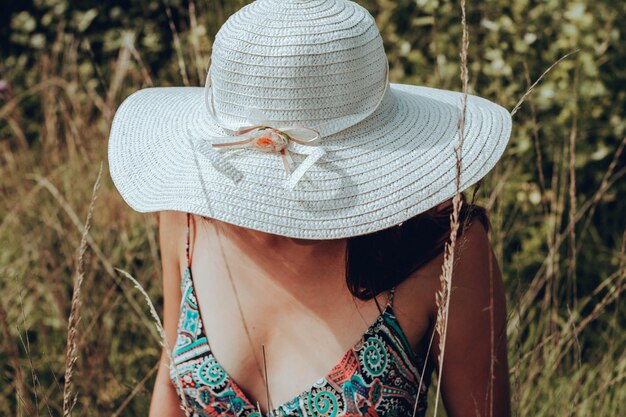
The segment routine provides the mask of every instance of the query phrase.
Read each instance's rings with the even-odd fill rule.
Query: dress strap
[[[389,294],[387,302],[387,306],[392,306],[394,297],[395,296],[396,286],[394,286],[389,290]]]
[[[191,214],[187,212],[187,220],[186,225],[187,223],[186,238],[186,251],[187,267],[189,268],[191,267],[190,246],[190,222]]]

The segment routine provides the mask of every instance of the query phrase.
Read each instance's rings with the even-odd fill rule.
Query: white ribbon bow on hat
[[[299,127],[289,127],[275,128],[260,125],[242,128],[230,136],[215,138],[209,138],[213,149],[221,152],[239,149],[253,149],[266,153],[278,153],[282,159],[287,178],[284,184],[285,188],[292,190],[303,176],[325,153],[324,149],[316,146],[321,140],[321,134],[314,129]],[[213,157],[210,159],[215,168],[236,182],[240,179],[235,170],[225,159]],[[290,153],[307,155],[306,159],[294,170],[292,169],[293,163]]]

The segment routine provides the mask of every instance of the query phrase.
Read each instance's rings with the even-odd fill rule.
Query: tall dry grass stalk
[[[442,272],[439,278],[441,286],[436,295],[437,315],[435,325],[435,331],[439,336],[438,371],[437,386],[433,416],[437,415],[445,355],[446,338],[449,316],[452,281],[457,245],[457,238],[460,225],[460,212],[462,203],[461,196],[462,155],[464,139],[469,77],[467,60],[469,45],[469,36],[466,18],[466,0],[461,0],[462,26],[462,42],[460,55],[461,61],[461,68],[460,75],[462,83],[463,98],[461,115],[457,125],[459,137],[459,146],[455,148],[456,170],[456,176],[455,181],[456,191],[452,200],[453,204],[452,211],[450,215],[450,239],[445,245]]]
[[[83,260],[87,247],[87,237],[91,223],[91,221],[103,170],[103,164],[101,163],[97,178],[94,186],[86,220],[80,243],[76,266],[76,271],[70,313],[68,321],[68,330],[66,356],[64,385],[63,398],[63,417],[70,417],[77,400],[78,393],[72,394],[72,381],[75,365],[78,358],[77,340],[78,332],[78,326],[81,320],[81,309],[82,305],[81,294],[81,290],[84,277]]]

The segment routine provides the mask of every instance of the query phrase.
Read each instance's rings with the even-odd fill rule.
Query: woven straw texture
[[[456,161],[454,149],[459,143],[458,123],[462,113],[463,95],[458,92],[419,86],[387,83],[387,60],[379,32],[371,15],[356,3],[342,0],[258,0],[233,15],[220,30],[214,43],[210,73],[205,87],[144,88],[128,97],[116,112],[110,135],[109,156],[111,176],[128,205],[141,212],[172,210],[190,212],[256,230],[295,238],[334,239],[369,233],[396,225],[452,197],[455,192]],[[240,149],[221,154],[212,150],[210,138],[223,137],[240,128],[261,123],[274,127],[301,126],[319,131],[323,137],[317,146],[326,152],[309,167],[293,189],[285,187],[287,176],[279,155],[250,149]],[[506,148],[511,131],[511,116],[506,109],[481,97],[468,95],[462,154],[461,191],[475,183],[491,170]],[[295,168],[304,162],[307,156],[296,152],[291,155]],[[236,172],[225,173],[218,161],[226,161]]]

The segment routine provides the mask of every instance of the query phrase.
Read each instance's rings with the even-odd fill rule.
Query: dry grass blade
[[[576,232],[575,221],[577,205],[576,192],[576,173],[575,168],[576,146],[576,138],[578,134],[578,95],[579,71],[577,66],[575,73],[573,103],[574,108],[571,131],[569,137],[569,159],[568,163],[569,173],[569,205],[568,212],[569,218],[568,233],[570,240],[570,262],[568,266],[568,282],[571,286],[571,290],[572,302],[575,309],[577,300],[576,267],[577,254],[576,245]]]
[[[128,405],[145,386],[145,385],[153,376],[158,370],[160,363],[157,363],[144,377],[133,389],[132,391],[122,403],[112,415],[111,417],[118,417],[122,415]]]
[[[142,58],[140,53],[137,49],[134,42],[127,44],[127,46],[136,62],[137,62],[140,68],[145,84],[150,87],[154,87],[154,82],[151,77],[149,68],[145,64]]]
[[[460,191],[462,166],[461,166],[464,135],[469,81],[467,59],[469,44],[469,36],[466,18],[466,1],[462,0],[461,5],[463,35],[462,33],[461,62],[461,79],[463,87],[463,94],[462,113],[457,126],[459,134],[459,147],[455,148],[456,168],[456,175],[455,182],[456,190],[453,200],[453,207],[450,216],[450,239],[446,244],[444,250],[444,257],[440,279],[441,288],[436,292],[437,316],[435,326],[435,330],[439,336],[438,375],[433,417],[437,415],[445,353],[445,345],[449,315],[449,310],[452,278],[454,265],[458,231],[460,226],[459,216],[462,203]]]
[[[179,35],[173,20],[172,12],[170,7],[165,0],[165,8],[169,26],[173,39],[176,52],[178,65],[183,82],[184,86],[189,86],[190,84],[188,76],[184,57]]]
[[[200,53],[200,37],[197,35],[199,26],[196,10],[195,1],[190,0],[188,4],[190,32],[190,42],[194,57],[194,64],[195,64],[197,80],[201,81],[206,78],[206,73],[204,67],[206,60]]]
[[[535,158],[540,190],[543,197],[546,192],[546,182],[543,170],[543,158],[540,146],[539,133],[539,127],[537,121],[537,113],[535,105],[531,95],[527,96],[531,112],[531,119],[533,142],[536,158]],[[524,60],[524,74],[528,89],[532,87],[528,65]],[[544,198],[541,199],[542,207],[546,213],[549,211]]]
[[[78,256],[76,264],[76,273],[71,304],[70,315],[68,321],[68,332],[65,371],[63,402],[63,416],[67,417],[71,416],[73,407],[75,406],[77,399],[77,394],[72,395],[72,379],[76,362],[78,358],[77,343],[78,329],[78,325],[80,321],[80,311],[82,303],[81,298],[81,287],[84,279],[83,260],[87,247],[87,235],[89,230],[94,207],[102,175],[103,165],[101,162],[98,175],[94,186],[86,220],[81,239]]]
[[[23,338],[19,327],[17,328],[20,339],[20,342],[27,356],[33,389],[32,391],[34,396],[34,404],[37,414],[35,415],[39,416],[39,408],[40,406],[37,389],[41,387],[40,381],[37,372],[32,356],[32,352],[28,328],[25,329]],[[26,318],[24,308],[24,297],[20,291],[19,300],[20,298],[21,316],[21,323],[25,326]],[[47,396],[44,396],[44,403],[48,411],[49,415],[53,416],[48,401]],[[54,382],[58,385],[57,379],[55,377]]]
[[[626,145],[626,136],[622,138],[622,139],[601,181],[599,188],[590,200],[588,204],[589,208],[589,211],[586,218],[579,237],[579,246],[576,250],[580,250],[580,247],[584,241],[584,237],[592,221],[597,205],[605,195],[611,184],[611,179]]]
[[[273,407],[271,404],[269,389],[269,382],[267,370],[267,362],[265,346],[263,343],[262,348],[263,359],[264,369],[264,373],[265,383],[266,393],[267,409],[272,411]],[[270,411],[269,416],[269,417],[273,417],[272,413]]]
[[[543,78],[559,64],[564,60],[573,54],[581,50],[577,49],[568,53],[562,57],[552,64],[549,68],[545,70],[535,82],[529,88],[518,102],[514,108],[511,112],[511,116],[514,116],[522,105],[526,99]]]
[[[114,101],[122,86],[123,81],[130,67],[131,61],[131,50],[136,38],[136,34],[130,30],[123,33],[122,42],[122,46],[119,51],[114,73],[113,73],[111,82],[106,94],[107,112],[104,116],[109,123],[112,119],[114,105]]]
[[[1,299],[0,300],[0,335],[2,338],[5,351],[8,357],[7,364],[14,370],[13,385],[15,385],[17,399],[23,406],[27,414],[33,416],[37,414],[37,409],[30,399],[28,389],[19,360],[19,353],[17,347],[14,343],[9,328],[9,323],[8,316]]]
[[[424,361],[424,363],[420,372],[420,379],[418,385],[416,397],[414,403],[413,413],[412,416],[415,417],[417,412],[417,408],[419,403],[420,395],[422,391],[424,383],[424,375],[425,377],[428,361]],[[434,340],[435,332],[432,332],[429,342],[425,358],[430,358],[430,353],[432,346]]]
[[[138,289],[143,296],[149,308],[155,326],[161,338],[160,343],[165,348],[170,364],[170,371],[174,370],[178,376],[178,370],[175,364],[173,356],[172,349],[169,344],[161,321],[155,307],[150,298],[150,297],[141,284],[131,275],[122,269],[116,268],[117,271],[132,282],[136,289]],[[186,416],[191,417],[192,410],[187,403],[185,394],[181,383],[180,378],[176,378],[176,382],[175,387],[181,400],[181,409],[185,412]]]

